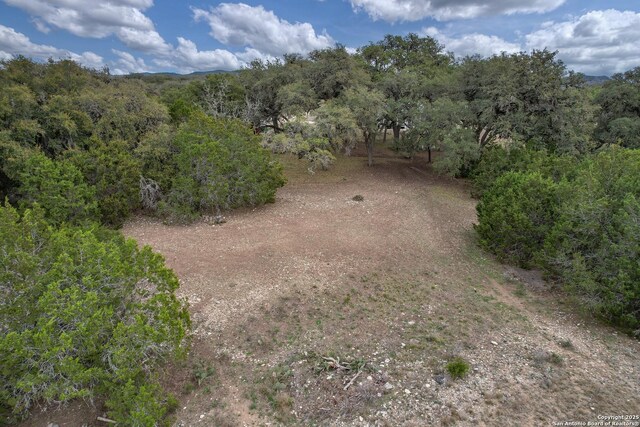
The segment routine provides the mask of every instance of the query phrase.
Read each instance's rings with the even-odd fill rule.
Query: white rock
[[[385,389],[390,390],[394,388],[394,387],[391,383],[387,383],[384,385]]]
[[[499,345],[498,344],[496,341],[491,341],[491,344],[495,346]]]

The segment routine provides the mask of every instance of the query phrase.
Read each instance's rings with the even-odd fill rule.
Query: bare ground
[[[189,300],[194,324],[193,349],[188,360],[165,371],[163,380],[179,397],[176,426],[344,425],[409,426],[440,425],[551,425],[555,421],[597,421],[603,415],[640,415],[640,343],[576,312],[576,307],[534,273],[502,266],[476,246],[474,233],[475,203],[464,184],[439,178],[418,163],[387,157],[368,169],[361,158],[340,159],[333,171],[308,175],[303,164],[284,157],[290,183],[278,192],[276,204],[229,214],[225,225],[214,225],[203,222],[187,227],[169,226],[145,217],[127,223],[124,233],[162,253],[181,279],[180,294]],[[472,367],[465,378],[453,380],[444,367],[454,357],[463,357]],[[332,357],[358,369],[335,372],[322,357]],[[356,194],[364,197],[362,202],[351,200]],[[344,387],[357,374],[351,386]]]

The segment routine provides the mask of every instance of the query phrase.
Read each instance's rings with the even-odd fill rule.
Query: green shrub
[[[176,156],[177,174],[172,183],[172,188],[161,208],[167,215],[187,220],[194,218],[199,213],[218,213],[222,210],[237,208],[243,206],[254,206],[275,201],[276,189],[285,184],[281,165],[271,159],[270,153],[260,146],[260,139],[241,121],[226,119],[214,119],[201,113],[195,113],[190,121],[181,127],[175,140],[178,152]]]
[[[570,179],[574,177],[578,161],[574,156],[566,155],[559,156],[550,154],[544,151],[530,149],[522,147],[516,147],[507,149],[497,146],[488,149],[483,152],[480,160],[475,167],[472,173],[473,183],[472,195],[479,198],[492,186],[499,177],[508,172],[539,172],[545,177],[551,179],[555,182],[559,182],[564,178]]]
[[[558,221],[546,239],[544,255],[545,267],[550,275],[562,281],[571,293],[578,296],[588,309],[613,322],[628,328],[638,329],[640,325],[640,227],[640,150],[611,149],[585,160],[580,166],[575,180],[562,187]]]
[[[167,395],[156,383],[144,384],[140,385],[131,380],[122,386],[115,388],[110,395],[106,403],[109,409],[108,414],[110,418],[122,425],[135,427],[160,426],[168,426],[172,425],[171,421],[165,417],[177,408],[177,402],[174,397]]]
[[[186,332],[190,323],[185,304],[175,297],[178,279],[164,264],[163,258],[147,247],[139,249],[134,241],[127,240],[117,233],[97,228],[54,228],[45,221],[43,210],[36,206],[33,210],[27,209],[21,217],[13,207],[0,207],[0,363],[0,413],[6,420],[25,414],[36,403],[64,402],[77,398],[109,397],[112,410],[120,414],[123,425],[154,425],[163,414],[162,407],[167,401],[150,380],[156,367],[164,361],[184,354]],[[126,402],[127,408],[113,402]]]
[[[156,130],[145,135],[134,151],[134,156],[140,163],[142,174],[145,178],[154,180],[159,186],[162,193],[167,194],[171,188],[171,184],[177,173],[177,167],[175,157],[177,153],[177,148],[175,145],[175,129],[167,125],[163,125]]]
[[[462,378],[466,376],[470,369],[470,365],[467,361],[460,357],[457,357],[452,360],[446,365],[446,369],[450,376],[454,379],[458,379]]]
[[[45,212],[47,219],[53,224],[60,224],[66,222],[72,224],[78,224],[88,221],[95,221],[98,213],[95,197],[95,189],[85,182],[81,172],[74,165],[67,161],[54,161],[39,152],[33,152],[20,161],[15,179],[19,184],[17,191],[20,198],[20,204],[24,207],[32,206],[36,202]]]
[[[545,238],[555,221],[557,208],[557,185],[539,173],[508,172],[499,178],[484,194],[477,207],[479,223],[476,227],[482,245],[502,259],[526,267],[531,266],[537,252],[541,250]]]
[[[76,152],[71,155],[71,160],[83,173],[87,182],[95,187],[100,217],[103,224],[115,227],[121,226],[134,210],[140,207],[140,196],[139,183],[141,172],[139,161],[132,156],[129,144],[120,140],[116,140],[105,143],[93,138],[93,147],[88,151]]]

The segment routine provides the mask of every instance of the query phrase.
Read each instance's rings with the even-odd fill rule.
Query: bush
[[[527,267],[532,265],[534,257],[542,248],[546,236],[554,224],[557,208],[557,185],[539,173],[508,172],[499,178],[484,194],[477,207],[479,223],[476,227],[482,245],[503,260]]]
[[[578,296],[588,309],[611,321],[624,327],[636,329],[640,328],[640,230],[640,150],[611,149],[586,160],[580,165],[575,181],[563,187],[558,221],[551,231],[545,243],[545,267],[550,275],[562,281],[570,292]]]
[[[171,184],[177,173],[177,167],[175,158],[178,151],[175,145],[175,130],[167,125],[163,125],[156,130],[147,134],[140,143],[134,150],[134,156],[139,161],[143,176],[147,179],[151,179],[159,185],[162,194],[167,194],[171,188]]]
[[[271,159],[271,154],[260,146],[260,139],[240,121],[227,119],[214,119],[198,112],[178,132],[176,142],[178,153],[176,157],[177,173],[166,201],[161,206],[161,210],[171,218],[187,220],[192,219],[199,213],[218,213],[222,210],[237,208],[243,206],[254,206],[275,201],[276,190],[285,183],[281,165]]]
[[[166,418],[167,414],[175,410],[177,406],[177,402],[174,397],[166,394],[158,385],[153,383],[140,385],[130,380],[124,385],[113,390],[106,403],[109,408],[109,417],[120,424],[130,426],[159,426],[157,425],[169,426],[173,424]]]
[[[559,156],[550,154],[544,151],[530,149],[522,147],[516,147],[507,149],[497,146],[486,149],[472,172],[473,184],[472,196],[479,198],[492,186],[499,177],[508,172],[540,172],[544,177],[552,179],[556,183],[565,178],[570,179],[574,177],[578,161],[575,157],[568,155]]]
[[[133,211],[140,207],[140,193],[139,182],[141,174],[141,168],[138,160],[133,157],[128,143],[116,140],[106,143],[93,139],[94,146],[88,151],[76,152],[72,154],[71,160],[83,173],[87,182],[95,187],[99,211],[102,223],[114,227],[120,227]]]
[[[458,379],[462,378],[467,375],[467,374],[470,369],[470,365],[464,359],[460,357],[456,357],[445,366],[447,371],[453,379]]]
[[[60,224],[64,223],[77,224],[95,220],[98,213],[95,197],[95,189],[85,182],[81,172],[74,165],[67,161],[52,161],[40,152],[34,152],[29,154],[16,165],[18,171],[14,179],[20,184],[17,190],[21,206],[28,207],[36,203],[42,207],[49,222],[53,224]]]
[[[36,206],[33,210],[27,209],[21,217],[13,207],[0,207],[0,309],[0,413],[5,421],[25,414],[36,403],[66,402],[76,398],[109,397],[108,403],[124,425],[155,425],[164,414],[162,407],[168,400],[151,381],[153,371],[164,361],[185,353],[185,335],[190,323],[186,305],[174,296],[179,283],[173,272],[165,267],[163,259],[148,248],[138,249],[136,243],[113,232],[97,228],[53,228],[45,222],[43,210]],[[127,402],[126,408],[114,402]]]

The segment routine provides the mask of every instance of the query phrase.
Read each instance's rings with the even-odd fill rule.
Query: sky
[[[238,69],[255,59],[272,60],[288,53],[306,54],[312,51],[341,44],[352,50],[383,38],[387,34],[405,35],[411,33],[435,38],[458,57],[474,54],[485,56],[547,48],[556,52],[569,69],[591,75],[610,75],[640,66],[640,0],[262,0],[233,3],[201,0],[0,0],[0,60],[22,55],[38,60],[70,58],[90,68],[101,69],[106,66],[113,75],[143,72],[187,72]]]

